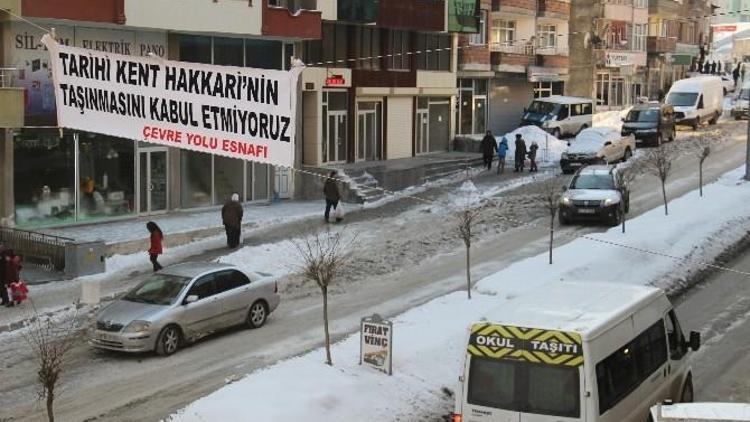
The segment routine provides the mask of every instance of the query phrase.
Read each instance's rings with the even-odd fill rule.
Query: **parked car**
[[[600,165],[595,165],[581,168],[565,188],[565,193],[561,196],[559,211],[559,221],[563,226],[577,220],[596,220],[603,221],[615,226],[621,223],[624,215],[629,212],[629,190],[627,186],[619,190],[616,183],[616,174],[617,170],[614,166]]]
[[[671,105],[663,104],[650,104],[637,105],[632,108],[624,119],[621,134],[623,136],[633,135],[636,140],[636,144],[642,143],[646,143],[659,146],[664,141],[673,141],[675,138],[675,131],[674,110]]]
[[[715,124],[723,112],[723,89],[720,77],[714,76],[702,76],[678,80],[673,84],[666,98],[666,103],[674,106],[676,122],[677,124],[690,126],[695,130],[704,123]]]
[[[525,111],[520,126],[536,125],[558,138],[568,135],[574,135],[587,128],[592,127],[593,111],[592,99],[554,95],[550,97],[535,99]]]
[[[606,127],[587,128],[576,136],[574,140],[568,143],[569,147],[562,153],[560,163],[563,173],[571,174],[583,166],[591,164],[603,164],[629,160],[636,148],[636,143],[633,135],[624,135],[612,128]]]
[[[721,75],[721,79],[723,88],[723,92],[725,96],[730,92],[734,91],[736,87],[735,86],[734,80],[732,76],[727,74],[723,74],[725,75]]]
[[[101,310],[96,317],[96,326],[91,329],[90,344],[98,348],[128,352],[143,352],[154,351],[161,355],[171,355],[187,342],[196,340],[220,329],[245,323],[250,328],[260,328],[280,303],[277,282],[267,274],[243,271],[231,265],[215,263],[183,263],[166,268],[150,276],[123,296]]]
[[[731,115],[737,120],[739,120],[744,117],[748,117],[748,111],[750,107],[750,82],[745,82],[742,87],[735,101],[731,111]]]
[[[750,421],[750,403],[736,403],[707,402],[703,403],[688,403],[666,404],[659,404],[651,408],[651,419],[655,422],[705,422],[728,421]]]

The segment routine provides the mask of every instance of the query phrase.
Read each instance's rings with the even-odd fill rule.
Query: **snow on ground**
[[[750,184],[739,182],[744,169],[736,169],[704,189],[705,198],[700,199],[694,191],[671,202],[669,217],[659,207],[627,223],[627,234],[622,234],[619,227],[589,237],[606,242],[616,242],[635,248],[664,252],[690,261],[686,262],[603,244],[582,238],[554,250],[555,265],[548,265],[544,254],[521,261],[479,282],[472,300],[467,300],[464,292],[455,292],[413,309],[394,318],[393,375],[387,376],[358,365],[359,335],[355,334],[333,346],[333,368],[324,364],[324,351],[320,349],[254,373],[193,403],[170,418],[175,421],[228,420],[247,411],[260,420],[295,420],[318,421],[341,420],[419,420],[445,407],[444,388],[454,389],[465,349],[466,329],[472,321],[480,320],[489,310],[512,300],[518,294],[545,282],[563,280],[615,281],[667,287],[683,274],[702,266],[701,260],[710,261],[729,245],[745,234],[750,224],[745,205],[750,199]]]
[[[593,116],[593,127],[609,127],[613,128],[618,131],[620,131],[623,124],[622,119],[627,116],[627,114],[632,107],[627,108],[623,110],[610,111],[595,113]]]
[[[553,136],[537,126],[530,125],[520,127],[513,131],[501,136],[496,136],[496,141],[499,143],[504,136],[507,140],[508,145],[507,160],[512,162],[515,154],[515,140],[517,134],[521,134],[527,145],[527,150],[531,146],[532,142],[536,142],[539,146],[537,161],[540,166],[558,165],[561,155],[567,147],[567,141],[563,141]]]

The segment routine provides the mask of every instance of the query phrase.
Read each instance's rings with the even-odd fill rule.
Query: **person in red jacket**
[[[148,251],[153,268],[154,272],[161,270],[163,268],[158,262],[158,255],[161,255],[163,251],[162,243],[164,237],[162,232],[158,225],[152,221],[150,221],[145,225],[150,233],[150,247]]]
[[[19,305],[27,299],[28,289],[25,283],[19,280],[11,283],[10,288],[12,296],[11,299],[11,303],[14,303],[15,305]]]

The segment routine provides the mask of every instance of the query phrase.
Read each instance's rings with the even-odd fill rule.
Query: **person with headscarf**
[[[150,247],[148,251],[151,262],[153,266],[153,271],[156,272],[163,268],[158,261],[158,256],[163,253],[163,240],[164,238],[163,233],[157,224],[152,221],[150,221],[145,225],[150,234]]]
[[[244,211],[241,204],[239,202],[239,194],[234,193],[228,201],[224,205],[221,212],[223,224],[224,224],[227,238],[227,245],[230,249],[234,249],[240,244],[241,234],[241,228]]]

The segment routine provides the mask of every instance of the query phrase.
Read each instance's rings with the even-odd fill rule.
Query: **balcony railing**
[[[566,46],[546,46],[544,47],[536,47],[536,54],[542,55],[557,56],[568,56],[569,52],[569,48]]]
[[[490,50],[493,52],[531,56],[535,55],[535,47],[524,42],[490,42]]]

